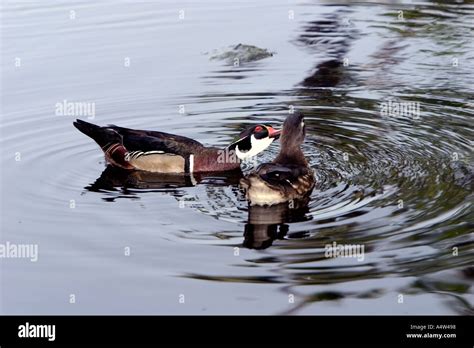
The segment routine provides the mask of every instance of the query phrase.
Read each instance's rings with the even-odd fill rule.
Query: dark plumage
[[[221,149],[213,147],[206,147],[198,141],[182,136],[162,132],[145,130],[137,130],[111,125],[102,127],[77,119],[74,126],[83,133],[94,139],[102,149],[108,162],[112,165],[126,169],[134,169],[160,173],[181,173],[230,171],[240,168],[240,159],[256,154],[270,145],[273,140],[279,138],[279,131],[274,130],[271,126],[256,125],[246,130],[226,149]],[[236,153],[227,153],[233,149]]]

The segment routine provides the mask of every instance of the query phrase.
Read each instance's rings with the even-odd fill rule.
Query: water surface
[[[2,5],[1,214],[1,242],[38,244],[39,260],[1,259],[1,312],[5,314],[109,314],[473,314],[473,130],[474,6],[470,3],[397,2],[365,4],[279,1],[185,2],[27,2],[3,1]],[[238,176],[168,177],[108,170],[98,146],[71,125],[77,115],[57,115],[55,105],[65,100],[96,103],[93,122],[182,134],[209,145],[225,147],[243,127],[263,121],[279,127],[290,111],[302,112],[306,117],[307,137],[303,149],[319,181],[307,204],[290,211],[283,207],[249,209],[238,187]],[[250,44],[276,52],[272,57],[236,66],[209,59],[209,51],[240,43]],[[332,243],[364,246],[364,258],[325,258],[325,246]],[[389,101],[419,103],[419,114],[383,113],[383,108]],[[276,143],[258,158],[258,162],[270,161],[279,151]]]

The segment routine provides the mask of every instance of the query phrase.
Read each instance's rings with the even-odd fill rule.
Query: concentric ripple
[[[2,157],[2,239],[39,243],[43,262],[37,269],[25,264],[5,265],[2,281],[5,313],[71,313],[58,299],[73,288],[81,295],[80,313],[108,312],[147,313],[241,313],[333,314],[472,314],[472,275],[474,216],[472,208],[474,183],[473,147],[473,31],[474,7],[470,4],[437,4],[427,3],[354,5],[298,4],[289,9],[286,1],[254,4],[244,1],[239,5],[189,5],[189,22],[176,22],[174,4],[159,7],[143,1],[132,6],[117,5],[104,23],[103,14],[111,9],[102,4],[77,6],[78,21],[71,23],[61,16],[69,11],[58,4],[53,12],[45,12],[35,4],[5,5],[1,139]],[[211,146],[225,147],[244,127],[261,122],[280,127],[290,111],[304,113],[307,132],[303,150],[318,182],[309,199],[293,206],[249,207],[239,186],[240,173],[181,176],[157,175],[107,168],[99,147],[71,126],[76,116],[101,125],[112,124],[141,129],[155,129],[188,136]],[[236,68],[209,59],[203,52],[230,44],[231,38],[277,52],[274,56]],[[64,100],[95,101],[96,115],[57,116],[54,104]],[[355,257],[327,257],[328,245],[363,246],[363,253]],[[244,175],[277,156],[279,145],[276,141],[263,155],[242,165]],[[192,300],[186,309],[173,307],[175,297],[185,290]],[[39,276],[52,288],[37,288],[25,281]],[[387,107],[411,102],[409,112],[387,111]],[[10,63],[21,55],[23,68],[13,68]],[[255,43],[255,29],[263,25],[266,29]],[[124,258],[123,248],[131,247],[133,257]],[[399,294],[405,295],[406,307],[397,304]],[[285,18],[290,10],[297,14],[293,21]],[[130,56],[132,64],[124,68],[123,59]],[[288,304],[289,293],[296,298],[296,304]]]

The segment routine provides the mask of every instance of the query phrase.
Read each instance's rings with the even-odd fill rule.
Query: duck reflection
[[[309,196],[301,200],[294,200],[289,202],[271,206],[249,206],[248,221],[245,226],[243,246],[250,249],[265,249],[271,246],[275,240],[284,238],[289,233],[289,227],[288,223],[305,221],[311,219],[306,215],[309,211],[308,205],[309,201]]]
[[[95,192],[110,191],[114,191],[118,188],[127,189],[127,188],[142,189],[162,189],[186,187],[191,187],[201,183],[211,183],[215,185],[237,185],[242,177],[242,172],[239,170],[215,173],[211,172],[205,173],[197,173],[192,175],[186,174],[175,174],[157,173],[142,171],[131,171],[115,167],[108,165],[97,180],[84,189]]]
[[[179,199],[181,194],[176,188],[191,187],[200,184],[207,184],[207,187],[232,186],[238,192],[237,188],[243,175],[241,171],[212,173],[204,173],[197,175],[185,175],[167,174],[138,171],[130,171],[111,166],[107,166],[100,176],[91,184],[85,187],[86,191],[97,192],[108,192],[120,190],[124,194],[130,189],[146,190],[151,189],[165,189]],[[250,249],[264,249],[270,247],[275,240],[283,239],[289,233],[290,227],[289,223],[305,221],[311,219],[307,214],[309,210],[308,205],[309,197],[302,200],[294,200],[286,203],[270,206],[249,206],[247,223],[245,224],[243,246]],[[222,199],[223,192],[210,189],[205,189],[210,202]],[[109,201],[114,200],[109,197],[103,199]]]

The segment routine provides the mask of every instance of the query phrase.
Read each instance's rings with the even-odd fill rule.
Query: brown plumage
[[[241,180],[241,185],[246,191],[246,196],[251,205],[273,205],[301,199],[307,197],[313,190],[315,183],[314,175],[312,170],[309,166],[300,147],[304,140],[305,136],[305,126],[302,114],[293,114],[288,116],[284,123],[280,141],[281,143],[281,148],[280,152],[273,162],[260,165],[255,172]]]

